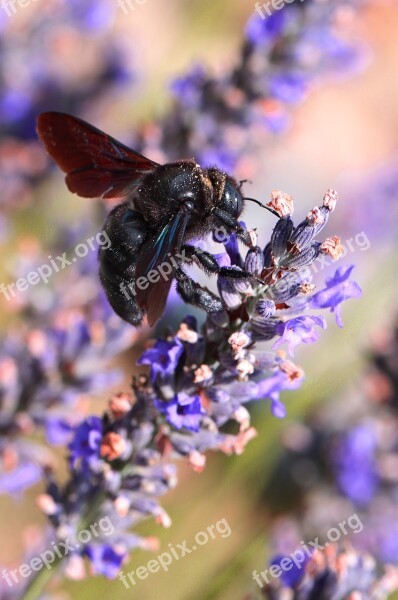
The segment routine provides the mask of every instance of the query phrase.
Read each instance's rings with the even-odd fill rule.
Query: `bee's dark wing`
[[[82,120],[68,114],[56,112],[47,112],[39,115],[37,122],[37,133],[47,151],[60,168],[67,174],[65,179],[69,190],[83,197],[94,198],[98,197],[107,198],[126,196],[134,184],[146,174],[154,170],[158,164],[133,151],[110,136]]]
[[[146,242],[137,260],[135,282],[136,280],[136,298],[138,305],[146,311],[149,324],[153,325],[163,314],[171,284],[176,272],[176,261],[180,252],[187,223],[191,213],[180,210],[175,216],[161,231]],[[152,274],[151,279],[157,280],[152,284],[147,274],[154,270],[159,276]],[[146,279],[141,281],[140,285],[139,277]]]

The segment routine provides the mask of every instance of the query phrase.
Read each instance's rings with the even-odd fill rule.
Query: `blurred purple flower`
[[[376,543],[378,544],[378,554],[382,562],[386,564],[398,564],[398,525],[392,522],[387,518],[382,529],[382,530],[377,537]]]
[[[379,477],[377,472],[376,457],[376,449],[377,445],[375,433],[370,427],[359,425],[353,429],[341,439],[334,456],[334,463],[337,482],[343,494],[349,498],[356,504],[362,507],[368,505],[374,497],[379,485]]]
[[[248,41],[255,45],[265,45],[272,42],[284,33],[286,26],[290,20],[288,11],[282,10],[274,12],[266,18],[262,19],[259,14],[255,13],[251,16],[246,26],[245,33]]]
[[[386,600],[390,593],[397,588],[398,578],[397,568],[386,569],[385,573],[378,571],[376,562],[371,555],[359,552],[349,547],[345,548],[336,544],[330,544],[326,550],[317,551],[313,559],[304,558],[301,571],[294,567],[291,572],[285,572],[281,579],[272,579],[270,584],[263,587],[263,596],[269,600],[297,599],[302,600],[336,600],[360,598],[368,600]],[[258,575],[258,581],[263,582]]]
[[[116,14],[116,7],[104,0],[84,0],[83,2],[80,0],[68,0],[73,20],[75,20],[79,23],[81,27],[87,28],[88,31],[97,31],[106,30],[109,26],[113,24]]]
[[[289,564],[289,570],[281,569],[281,580],[284,586],[293,589],[298,585],[300,581],[305,575],[305,568],[311,559],[311,557],[306,554],[302,562],[300,562],[299,567],[296,563]],[[275,565],[280,567],[282,559],[285,559],[285,565],[286,563],[286,559],[290,560],[288,559],[290,558],[283,555],[275,555],[271,560],[269,564],[271,566]]]
[[[30,487],[39,482],[43,475],[43,470],[37,464],[25,462],[20,464],[14,469],[9,472],[3,472],[0,476],[0,494],[10,494],[12,495],[22,493],[26,488]]]
[[[81,461],[83,471],[94,470],[99,461],[99,455],[102,436],[102,426],[101,419],[97,417],[92,416],[88,418],[76,428],[73,439],[69,445],[71,465],[75,465],[76,461]]]
[[[274,375],[263,379],[258,383],[258,387],[256,391],[256,399],[262,399],[271,398],[271,413],[277,418],[284,418],[286,415],[286,409],[284,405],[280,400],[280,392],[287,390],[293,390],[297,389],[302,385],[303,377],[299,376],[292,380],[284,371],[277,371]]]
[[[270,16],[263,11],[264,19],[256,12],[251,16],[246,26],[244,41],[239,57],[231,69],[216,77],[204,65],[196,64],[172,82],[172,90],[174,101],[171,111],[159,122],[156,136],[150,131],[141,131],[138,137],[143,153],[155,143],[162,155],[177,159],[193,155],[206,165],[213,161],[220,167],[246,177],[256,168],[256,150],[260,136],[266,137],[269,132],[281,132],[291,123],[285,106],[301,102],[316,84],[330,74],[337,76],[363,67],[361,60],[365,49],[356,41],[347,41],[341,21],[337,21],[338,12],[344,4],[343,0],[320,2],[306,0],[305,3],[294,2],[285,5],[283,10],[275,11]]]
[[[53,446],[66,445],[70,442],[74,429],[70,422],[64,419],[57,417],[49,417],[46,423],[46,437],[49,444]]]
[[[275,330],[276,335],[282,336],[273,345],[273,350],[279,347],[284,343],[288,343],[288,351],[291,356],[294,356],[294,349],[302,343],[309,344],[316,342],[319,338],[321,334],[314,328],[317,326],[324,330],[327,328],[325,317],[309,316],[301,316],[285,322],[281,321],[276,325]]]
[[[181,343],[177,338],[172,343],[164,340],[157,340],[153,348],[146,350],[137,362],[138,365],[151,365],[151,381],[154,382],[159,375],[164,376],[170,376],[174,374],[183,351],[183,347]]]
[[[155,401],[155,405],[160,411],[165,413],[167,421],[172,425],[178,429],[184,428],[191,431],[199,431],[199,425],[202,416],[206,415],[206,411],[203,409],[199,396],[190,396],[182,391],[171,402]]]
[[[304,101],[308,93],[308,82],[306,76],[292,73],[287,74],[271,76],[269,84],[272,95],[277,99],[288,104],[295,104]]]
[[[326,279],[326,288],[315,294],[311,299],[308,305],[311,308],[329,308],[335,315],[338,326],[343,327],[340,311],[342,302],[352,298],[360,298],[363,292],[357,283],[348,280],[355,265],[338,267],[333,277]]]
[[[133,82],[133,66],[120,35],[117,40],[111,31],[118,8],[107,0],[61,0],[48,6],[45,12],[36,11],[34,18],[22,21],[18,36],[13,29],[13,19],[9,17],[3,22],[4,10],[0,10],[0,26],[4,40],[0,47],[0,164],[0,175],[3,182],[1,204],[12,210],[32,198],[33,187],[38,180],[46,175],[51,167],[45,153],[38,142],[35,130],[37,114],[46,110],[58,110],[78,114],[91,110],[114,93],[121,90],[121,83]],[[17,77],[9,77],[15,70],[15,64],[19,64]],[[82,46],[87,47],[87,52],[81,53]]]
[[[198,104],[200,100],[200,94],[199,92],[201,84],[206,79],[206,73],[205,68],[200,64],[192,66],[185,75],[177,78],[171,82],[170,89],[173,95],[184,102],[185,106],[195,108]]]
[[[110,545],[102,544],[90,544],[85,547],[85,553],[89,559],[91,564],[93,573],[96,575],[103,575],[108,578],[111,579],[115,578],[119,573],[124,560],[128,553],[116,549]]]

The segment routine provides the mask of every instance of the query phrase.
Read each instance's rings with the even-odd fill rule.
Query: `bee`
[[[182,160],[161,165],[131,149],[84,121],[71,115],[57,112],[48,112],[38,115],[37,132],[48,153],[66,175],[65,180],[70,191],[86,198],[121,198],[121,203],[111,210],[103,227],[111,241],[109,248],[99,248],[99,275],[107,297],[114,310],[121,318],[135,326],[141,325],[146,317],[148,324],[153,325],[163,314],[172,281],[176,280],[177,291],[184,301],[211,313],[223,310],[222,302],[216,295],[193,280],[183,269],[184,262],[194,262],[208,274],[214,274],[237,279],[251,277],[248,273],[227,267],[220,267],[215,256],[188,242],[206,236],[217,228],[224,228],[227,234],[234,232],[245,245],[252,246],[249,231],[241,227],[238,220],[244,207],[241,185],[230,176],[216,167],[202,168],[193,160]]]

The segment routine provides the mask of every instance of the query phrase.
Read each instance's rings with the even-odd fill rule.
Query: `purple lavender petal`
[[[344,327],[340,315],[340,305],[345,301],[352,298],[360,298],[363,292],[357,283],[349,280],[351,273],[354,268],[354,264],[349,266],[343,266],[337,269],[333,277],[327,279],[325,288],[310,298],[308,305],[311,308],[330,308],[331,312],[335,313],[336,321],[339,327]]]

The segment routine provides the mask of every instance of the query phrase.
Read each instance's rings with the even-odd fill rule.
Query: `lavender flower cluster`
[[[202,166],[218,166],[243,178],[252,176],[258,166],[258,147],[263,148],[270,136],[285,131],[291,122],[291,107],[302,102],[314,87],[331,77],[355,74],[363,68],[368,52],[358,39],[352,40],[347,23],[366,2],[339,0],[307,0],[303,2],[286,3],[281,11],[276,11],[264,20],[255,11],[247,23],[240,53],[235,64],[220,75],[213,74],[204,65],[196,64],[185,74],[174,80],[171,87],[174,103],[172,109],[163,120],[142,129],[134,139],[134,147],[141,147],[144,154],[159,155],[159,160],[194,156]]]
[[[68,541],[75,545],[80,531],[106,515],[115,527],[112,536],[98,537],[63,560],[64,574],[73,579],[85,578],[87,561],[91,572],[115,578],[132,548],[157,549],[157,540],[139,536],[130,529],[147,516],[168,527],[171,520],[158,499],[177,484],[174,459],[184,457],[195,471],[204,470],[207,450],[218,450],[226,454],[240,454],[257,432],[250,424],[249,401],[269,400],[273,416],[283,418],[286,412],[280,393],[300,387],[305,372],[291,360],[298,345],[316,342],[327,323],[323,316],[306,311],[330,310],[341,327],[341,302],[362,295],[359,286],[350,279],[353,266],[340,266],[319,292],[312,286],[310,265],[322,254],[338,259],[342,251],[338,237],[316,241],[336,204],[337,194],[330,189],[322,201],[296,227],[292,221],[293,203],[289,195],[275,191],[268,205],[278,219],[266,248],[259,247],[255,231],[251,232],[252,245],[243,256],[235,236],[225,239],[223,251],[217,258],[220,265],[235,268],[237,279],[218,278],[217,285],[222,310],[209,316],[201,327],[191,315],[184,318],[177,329],[148,346],[137,364],[150,367],[149,372],[133,378],[132,392],[113,395],[103,416],[86,416],[88,395],[116,383],[117,373],[103,371],[110,358],[130,345],[137,335],[111,312],[96,280],[93,254],[45,290],[49,318],[38,292],[17,307],[27,324],[21,332],[7,331],[0,357],[0,492],[16,494],[45,476],[48,489],[37,497],[38,506],[48,518],[50,527],[40,543]],[[254,150],[272,133],[281,132],[289,125],[289,106],[302,101],[312,87],[328,74],[354,71],[362,65],[363,47],[344,38],[342,12],[359,7],[362,2],[308,0],[287,5],[264,22],[255,14],[248,23],[240,56],[231,71],[217,78],[200,65],[173,83],[174,107],[164,119],[133,132],[134,146],[151,156],[170,159],[193,155],[203,165],[213,164],[244,177],[251,174],[256,164]],[[127,76],[126,58],[111,36],[96,36],[97,31],[107,32],[114,10],[108,2],[58,2],[48,7],[45,21],[39,13],[24,31],[29,40],[22,45],[14,32],[4,32],[10,42],[1,47],[0,123],[6,136],[0,147],[0,171],[6,174],[2,205],[26,199],[48,166],[32,137],[34,116],[46,108],[80,113]],[[84,87],[74,70],[56,67],[71,39],[79,43],[83,38],[93,44],[98,59]],[[35,436],[44,430],[50,445],[69,444],[69,474],[65,485],[57,482],[53,455]],[[1,590],[6,599],[31,592],[37,580],[24,580],[22,588]],[[16,55],[20,63],[34,67],[16,82],[10,76]],[[251,273],[253,280],[239,279],[239,271]],[[368,573],[367,565],[358,565],[357,573]],[[28,47],[34,60],[24,61]],[[26,263],[17,267],[19,275],[28,267]],[[308,592],[297,599],[316,598]],[[52,60],[43,60],[43,47]],[[226,426],[235,428],[235,433],[226,432]]]
[[[398,536],[396,499],[398,491],[398,479],[396,469],[398,458],[397,368],[398,360],[398,328],[396,326],[378,332],[375,338],[369,365],[362,379],[361,386],[361,408],[343,425],[336,429],[333,435],[333,444],[327,445],[326,455],[333,476],[335,501],[337,506],[341,501],[351,504],[357,508],[366,526],[365,535],[361,536],[362,548],[372,552],[381,562],[398,564]]]
[[[111,399],[108,411],[103,417],[89,417],[77,427],[70,445],[70,479],[64,487],[55,484],[51,469],[46,470],[49,481],[47,493],[40,497],[40,504],[54,526],[57,534],[73,539],[81,519],[99,519],[91,508],[96,506],[99,514],[104,511],[118,523],[114,539],[81,550],[79,563],[74,553],[75,570],[65,561],[66,573],[74,578],[81,575],[83,555],[88,557],[95,572],[114,578],[131,547],[153,545],[153,540],[146,540],[127,532],[127,528],[143,518],[151,516],[166,527],[171,520],[156,499],[176,484],[175,467],[168,462],[175,457],[186,457],[193,470],[200,471],[204,469],[207,450],[219,450],[227,454],[240,454],[257,432],[250,425],[250,415],[245,405],[251,401],[270,399],[272,413],[279,418],[286,414],[279,396],[282,391],[299,388],[305,374],[278,347],[286,342],[291,355],[299,343],[312,343],[320,337],[317,328],[325,329],[326,323],[323,317],[303,314],[308,309],[331,309],[341,325],[339,312],[342,301],[362,295],[359,286],[349,278],[353,267],[340,267],[322,290],[315,293],[307,269],[321,252],[335,258],[339,257],[339,239],[331,238],[322,243],[314,239],[325,225],[336,204],[336,192],[329,190],[325,195],[322,206],[315,208],[295,227],[292,220],[293,205],[291,197],[281,192],[274,192],[268,207],[279,216],[269,243],[263,250],[257,246],[255,233],[251,232],[253,246],[242,257],[235,235],[225,241],[225,252],[217,257],[221,264],[229,264],[238,271],[244,269],[256,277],[252,286],[237,278],[232,284],[219,276],[219,294],[224,310],[210,314],[201,330],[193,317],[186,317],[175,334],[159,339],[143,353],[137,365],[150,365],[150,374],[134,377],[133,396],[118,394]],[[224,433],[221,427],[230,422],[237,423],[238,433]],[[269,350],[257,349],[256,341],[276,340]]]
[[[389,596],[398,586],[398,569],[389,568],[384,574],[380,575],[375,561],[371,555],[358,552],[351,548],[339,548],[333,544],[326,550],[317,552],[304,568],[302,574],[298,571],[286,574],[282,580],[267,586],[263,590],[262,597],[271,600],[386,600]],[[248,600],[255,600],[255,596],[245,599]]]
[[[385,598],[398,587],[398,537],[396,500],[397,496],[398,426],[397,403],[398,327],[378,331],[369,354],[369,364],[362,376],[356,392],[350,391],[350,402],[346,394],[311,414],[304,425],[293,425],[287,428],[282,437],[285,447],[284,453],[275,468],[275,474],[268,483],[274,494],[266,494],[270,508],[274,508],[272,498],[289,497],[290,503],[284,509],[284,526],[280,526],[273,542],[278,545],[286,536],[286,530],[298,529],[298,539],[329,529],[333,524],[355,512],[363,524],[363,532],[350,541],[350,569],[343,568],[342,574],[331,569],[329,560],[316,555],[310,573],[299,572],[294,582],[285,580],[282,587],[290,590],[291,598],[310,598],[309,590],[319,589],[329,581],[333,584],[325,597],[329,599],[346,598],[348,593],[361,592],[363,598]],[[370,580],[361,589],[354,587],[367,578],[354,571],[366,566],[370,568]],[[386,573],[376,585],[374,579],[380,571],[380,565],[387,565]],[[329,574],[318,570],[318,561],[325,562]],[[279,598],[279,592],[271,590],[269,598]],[[344,583],[346,596],[339,588]],[[283,509],[278,501],[278,512]],[[351,566],[355,567],[351,577]]]
[[[48,283],[35,286],[26,297],[21,294],[11,298],[11,309],[23,321],[23,325],[12,327],[2,336],[0,358],[0,493],[19,493],[39,481],[43,475],[43,468],[54,463],[54,455],[37,434],[44,435],[50,446],[66,445],[74,428],[87,414],[91,395],[101,393],[122,381],[122,372],[109,366],[110,361],[137,340],[139,334],[113,313],[98,282],[96,252],[91,252],[70,268],[54,276]],[[34,265],[41,264],[46,256],[37,241],[33,246],[29,238],[22,245],[25,249],[11,271],[15,280],[29,272]],[[82,239],[85,229],[80,227],[77,231],[69,229],[59,232],[58,245],[59,250],[72,246]],[[56,257],[57,245],[53,249]]]
[[[118,90],[123,82],[132,80],[133,75],[130,60],[122,43],[118,43],[111,33],[117,9],[116,5],[106,0],[76,2],[75,0],[56,0],[44,10],[36,10],[17,27],[14,22],[21,16],[12,10],[12,3],[3,2],[1,10],[2,16],[7,8],[12,13],[0,23],[2,42],[0,46],[0,133],[2,140],[0,146],[0,177],[2,181],[1,205],[8,210],[27,203],[32,193],[32,185],[48,172],[50,164],[36,137],[35,129],[37,115],[45,110],[55,109],[80,114],[88,107],[92,108]]]
[[[304,100],[312,88],[330,76],[352,75],[363,67],[368,52],[359,40],[351,41],[347,23],[366,0],[345,0],[331,1],[306,0],[285,5],[284,10],[276,12],[264,20],[255,12],[248,22],[242,47],[236,64],[223,75],[212,75],[204,65],[195,65],[184,75],[176,79],[171,86],[174,102],[172,109],[162,120],[131,131],[132,146],[161,160],[194,156],[202,166],[215,164],[242,177],[252,176],[256,167],[256,149],[264,144],[267,135],[284,131],[290,123],[290,107]],[[116,43],[111,31],[117,8],[106,0],[95,3],[89,0],[80,3],[57,0],[45,11],[36,12],[31,20],[24,22],[20,34],[13,26],[13,19],[5,19],[0,24],[4,41],[0,49],[0,128],[3,138],[0,148],[0,174],[3,182],[2,205],[8,210],[25,203],[32,197],[32,186],[48,173],[49,163],[35,137],[35,122],[37,114],[46,110],[55,109],[82,115],[87,109],[109,97],[124,82],[134,80],[131,62],[122,43]],[[11,76],[16,62],[19,66],[19,78]],[[87,52],[80,52],[83,42]]]
[[[116,382],[116,374],[98,375],[98,367],[130,344],[135,336],[110,310],[96,279],[94,253],[47,286],[31,289],[26,299],[19,297],[6,306],[24,319],[24,328],[19,333],[12,329],[3,337],[0,379],[2,440],[1,445],[0,489],[4,492],[22,490],[38,480],[42,465],[52,461],[49,451],[26,436],[41,427],[52,444],[66,442],[73,424],[83,417],[85,400],[89,394]],[[48,107],[79,112],[96,98],[127,75],[126,57],[107,38],[114,14],[107,2],[93,3],[88,1],[82,4],[58,2],[23,25],[24,39],[14,31],[11,19],[4,24],[1,68],[0,119],[4,136],[2,145],[6,177],[2,192],[3,202],[17,196],[20,201],[30,189],[27,181],[32,178],[19,165],[38,166],[35,176],[44,171],[45,161],[33,137],[35,114]],[[331,37],[335,11],[321,12],[309,10],[311,1],[303,12],[306,28],[295,29],[290,10],[288,18],[275,15],[260,31],[253,17],[248,26],[244,54],[250,46],[250,60],[241,58],[240,77],[229,75],[219,83],[219,96],[207,95],[210,87],[208,78],[193,91],[198,102],[190,107],[186,101],[191,93],[181,93],[181,103],[161,125],[164,136],[161,146],[173,155],[172,145],[186,125],[175,121],[176,115],[197,115],[190,122],[190,142],[178,150],[184,153],[198,150],[203,141],[195,137],[203,128],[201,119],[216,112],[225,116],[216,129],[227,128],[230,118],[244,131],[247,121],[234,116],[216,99],[234,95],[245,72],[247,83],[242,106],[253,107],[254,94],[248,91],[254,80],[252,67],[256,62],[254,56],[272,57],[281,74],[284,62],[275,55],[275,47],[301,47],[303,30],[327,27]],[[278,333],[294,347],[293,329],[297,340],[314,341],[317,336],[315,327],[324,327],[324,321],[318,317],[299,317],[289,329],[273,315],[279,305],[305,287],[305,281],[291,281],[286,276],[276,283],[273,294],[268,294],[256,308],[257,290],[247,290],[252,296],[242,310],[256,312],[245,334],[249,340],[269,339]],[[283,256],[283,236],[287,237],[293,224],[286,214],[274,236],[273,249],[278,264],[273,265],[268,249],[263,260],[258,248],[253,248],[246,259],[254,273],[260,270],[262,259],[267,270],[267,285],[282,272],[294,271],[303,261],[301,250],[307,249],[307,262],[327,249],[303,246],[304,241],[299,238],[295,256]],[[63,48],[70,48],[70,35],[78,43],[83,37],[95,46],[97,56],[103,56],[82,89],[80,77],[56,62],[64,58]],[[45,259],[45,251],[36,245],[32,250],[32,240],[27,240],[21,261],[11,267],[14,280],[25,274],[33,260]],[[297,384],[279,367],[274,374],[273,412],[282,416],[284,410],[278,401],[278,389]],[[244,260],[239,258],[235,241],[232,237],[220,260],[240,270]],[[237,311],[241,290],[229,290],[230,282],[219,279],[220,294],[230,309],[235,302]],[[51,251],[62,253],[77,233],[63,235],[59,231],[58,243]],[[17,56],[22,65],[29,65],[17,80],[10,76]],[[228,149],[228,140],[220,136],[217,147]],[[316,228],[329,212],[322,207]],[[242,359],[238,365],[243,371],[253,368]],[[43,59],[43,48],[52,58],[50,62]],[[261,88],[261,78],[257,72],[257,89]],[[320,51],[324,59],[331,48]],[[28,152],[31,144],[36,159]],[[272,359],[267,368],[275,369]],[[29,61],[23,59],[29,50]]]

